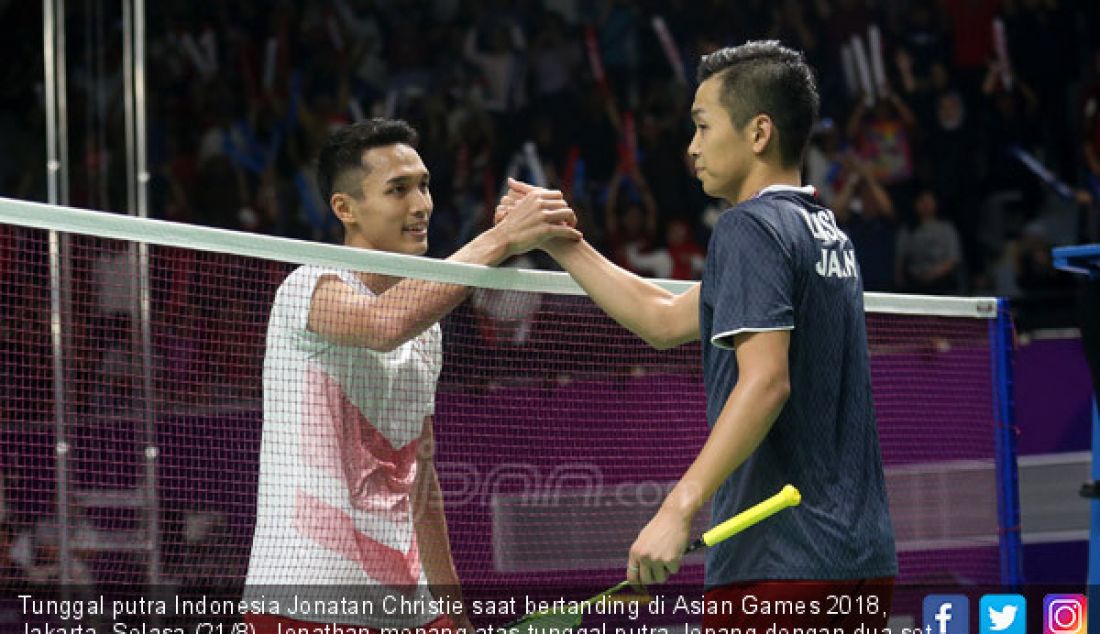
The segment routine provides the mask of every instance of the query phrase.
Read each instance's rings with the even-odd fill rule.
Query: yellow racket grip
[[[702,535],[701,540],[708,547],[719,543],[782,510],[799,504],[801,500],[800,492],[793,486],[787,483],[778,493],[712,528]]]

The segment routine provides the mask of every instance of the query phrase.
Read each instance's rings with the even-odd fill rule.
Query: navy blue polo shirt
[[[783,511],[708,551],[706,588],[742,581],[769,579],[850,579],[896,576],[897,564],[873,406],[861,278],[851,241],[837,226],[832,212],[818,204],[810,188],[773,186],[722,214],[712,234],[701,289],[700,317],[708,423],[713,427],[739,376],[732,337],[739,332],[790,330],[789,367],[791,391],[788,401],[759,447],[717,490],[711,507],[714,524],[778,492],[784,484],[792,483],[802,492],[802,505]]]

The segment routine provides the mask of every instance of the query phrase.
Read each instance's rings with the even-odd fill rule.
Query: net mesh
[[[148,244],[148,309],[143,311],[139,241],[155,242],[139,223],[132,241],[66,232],[59,246],[57,340],[52,339],[49,231],[0,224],[0,310],[11,317],[3,325],[3,485],[8,564],[2,571],[4,586],[57,584],[62,577],[100,587],[154,582],[179,587],[241,587],[255,543],[263,534],[276,558],[253,570],[266,584],[307,571],[335,583],[349,582],[351,569],[387,584],[412,583],[439,553],[438,543],[416,542],[409,523],[421,516],[415,474],[425,377],[440,372],[434,399],[435,460],[457,573],[465,585],[583,584],[609,586],[620,579],[628,545],[699,450],[707,434],[699,344],[656,352],[610,320],[585,296],[479,287],[441,322],[441,348],[427,335],[385,356],[335,352],[310,336],[267,331],[273,304],[286,307],[284,323],[302,325],[300,297],[309,297],[316,275],[285,282],[299,265],[271,259]],[[992,368],[988,319],[869,312],[868,320],[874,391],[903,582],[958,580],[990,584],[999,581]],[[292,421],[295,432],[264,430],[264,382],[282,396],[266,415]],[[700,584],[702,557],[691,555],[678,582]],[[297,374],[271,361],[272,354],[303,362]],[[64,381],[55,386],[54,349],[60,349]],[[260,236],[233,236],[243,246],[264,243]]]

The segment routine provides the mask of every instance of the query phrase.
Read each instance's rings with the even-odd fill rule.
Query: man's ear
[[[771,145],[777,145],[777,131],[770,116],[766,114],[758,114],[750,120],[749,129],[749,133],[754,153],[761,155],[765,153]]]
[[[339,221],[345,224],[354,223],[353,202],[348,194],[340,192],[335,192],[330,199],[330,208]]]

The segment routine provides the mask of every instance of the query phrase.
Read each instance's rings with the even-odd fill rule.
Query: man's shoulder
[[[344,271],[328,267],[309,265],[301,265],[289,273],[283,280],[276,291],[272,306],[272,313],[291,311],[296,312],[308,309],[314,294],[321,280],[330,277],[336,278],[346,282]]]
[[[749,224],[758,224],[762,222],[767,222],[771,211],[771,204],[758,198],[751,198],[726,209],[719,217],[715,226],[716,230],[720,228],[732,228],[739,227]]]
[[[344,279],[346,272],[340,269],[306,264],[298,266],[285,277],[279,287],[279,292],[284,292],[308,288],[312,289],[318,280],[324,277],[334,277]]]
[[[814,212],[825,208],[818,199],[812,187],[804,187],[798,188],[786,186],[771,188],[767,188],[759,194],[734,206],[730,211],[739,211],[748,215],[769,218],[773,218],[794,211]]]
[[[334,268],[309,264],[303,264],[298,266],[288,274],[284,281],[299,280],[305,278],[319,277],[327,274],[334,275],[339,275],[342,271]]]
[[[824,208],[810,197],[784,191],[755,197],[744,201],[728,209],[719,219],[716,230],[735,231],[751,224],[764,228],[777,237],[789,236],[791,232],[799,229],[805,222],[803,215],[816,213]]]
[[[298,283],[306,277],[312,274],[312,270],[316,267],[309,265],[299,265],[284,277],[280,285],[280,288]]]

